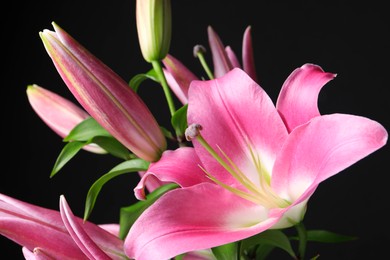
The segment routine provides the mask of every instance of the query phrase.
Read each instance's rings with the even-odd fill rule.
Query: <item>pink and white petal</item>
[[[201,163],[194,149],[190,147],[184,147],[174,150],[166,150],[162,155],[161,159],[155,163],[151,163],[150,167],[142,177],[140,181],[134,190],[136,198],[140,200],[145,200],[145,187],[150,179],[154,180],[158,180],[163,183],[176,183],[182,187],[189,187],[204,182],[212,182],[210,180],[199,166]]]
[[[231,63],[233,68],[241,68],[241,65],[235,53],[231,47],[230,46],[226,46],[225,49],[227,55],[230,60]]]
[[[138,259],[166,259],[187,252],[205,249],[243,239],[261,232],[271,227],[280,219],[281,215],[274,214],[273,218],[268,217],[268,211],[260,206],[241,198],[217,185],[209,183],[203,183],[187,188],[175,189],[165,194],[142,214],[131,228],[125,240],[125,251],[128,257]]]
[[[26,260],[36,260],[36,258],[33,252],[26,248],[27,247],[22,247],[22,251],[23,255]]]
[[[220,38],[211,26],[209,26],[208,29],[208,36],[209,44],[211,51],[214,68],[214,78],[218,78],[224,75],[233,68],[233,67],[227,54],[225,50],[225,48]]]
[[[91,259],[124,259],[123,246],[123,242],[118,237],[99,227],[89,222],[84,223],[82,219],[74,216],[63,195],[60,196],[60,211],[64,224],[72,238],[82,251],[86,255]]]
[[[252,41],[251,30],[251,26],[248,26],[245,31],[244,34],[242,48],[242,53],[243,69],[254,81],[258,82],[258,80],[255,65],[253,48]]]
[[[299,68],[295,69],[286,80],[283,85],[277,100],[276,106],[287,127],[290,132],[296,127],[307,122],[312,118],[320,115],[320,113],[317,106],[319,93],[323,86],[328,82],[334,78],[336,74],[325,72],[323,70],[320,66],[312,64],[305,64]]]
[[[103,224],[97,225],[101,228],[112,234],[117,237],[119,237],[119,234],[120,228],[119,224],[113,223],[109,224]]]
[[[235,68],[224,76],[215,80],[203,81],[193,81],[190,87],[189,93],[188,124],[200,124],[203,129],[200,133],[208,143],[218,152],[222,151],[255,183],[259,183],[258,168],[259,162],[263,171],[270,174],[276,155],[287,137],[287,130],[272,101],[265,91],[241,69]],[[222,167],[195,139],[193,143],[199,157],[206,170],[219,180],[227,184],[232,184],[236,183],[233,177],[225,171]]]
[[[319,183],[336,174],[382,147],[387,142],[388,134],[382,125],[375,121],[364,117],[342,114],[332,114],[314,118],[306,124],[296,128],[289,136],[275,163],[271,185],[276,192],[283,197],[291,201],[295,201],[309,189],[316,187]],[[310,195],[309,191],[305,196]]]

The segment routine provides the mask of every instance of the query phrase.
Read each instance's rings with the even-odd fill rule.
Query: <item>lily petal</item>
[[[276,155],[287,136],[287,131],[272,101],[263,89],[255,82],[241,69],[235,68],[223,77],[207,81],[193,81],[190,87],[189,93],[188,124],[200,124],[203,129],[201,133],[204,138],[217,152],[222,151],[255,183],[259,181],[254,161],[261,160],[261,167],[270,174]],[[195,139],[194,146],[199,157],[206,169],[218,179],[227,184],[232,184],[236,182],[216,161]]]
[[[294,70],[286,80],[283,85],[277,100],[276,106],[287,127],[290,132],[296,127],[307,122],[312,118],[320,115],[317,104],[320,91],[325,84],[334,78],[336,74],[325,72],[323,70],[320,66],[312,64],[306,64],[301,67]]]
[[[243,69],[254,81],[258,82],[257,73],[256,74],[255,62],[252,41],[251,30],[251,26],[248,26],[244,32],[242,52]]]
[[[31,252],[34,252],[39,249],[39,253],[42,257],[46,256],[58,259],[88,259],[88,257],[83,253],[70,235],[61,217],[60,212],[40,207],[0,194],[0,234],[21,245]],[[123,241],[96,225],[90,222],[84,222],[83,219],[71,216],[69,209],[63,208],[67,205],[62,204],[62,211],[67,213],[66,221],[74,226],[78,224],[93,241],[98,246],[113,259],[126,259],[123,250]],[[80,233],[83,231],[76,230]]]
[[[34,248],[33,252],[32,252],[25,247],[23,247],[22,250],[22,252],[26,260],[52,260],[57,259],[53,256],[51,256],[45,253],[43,249],[39,248]]]
[[[278,192],[281,196],[290,200],[296,200],[307,190],[317,186],[321,182],[341,171],[385,145],[387,141],[388,135],[383,126],[376,122],[364,117],[342,114],[333,114],[314,118],[310,122],[295,129],[289,136],[275,163],[273,172],[272,185],[273,189]]]
[[[61,216],[64,222],[65,226],[74,240],[75,242],[88,258],[93,259],[103,259],[110,260],[110,257],[103,252],[94,242],[87,234],[84,229],[80,225],[70,209],[63,195],[61,195],[60,200],[60,210]]]
[[[241,65],[237,57],[237,56],[233,50],[230,46],[226,46],[225,49],[227,56],[228,56],[233,68],[241,68]]]
[[[119,237],[119,234],[120,228],[119,224],[111,223],[113,224],[103,224],[97,225],[101,228],[107,231],[117,237]]]
[[[28,249],[26,247],[22,247],[22,251],[23,255],[24,256],[26,260],[36,260],[36,258],[33,252],[32,252]]]
[[[262,208],[246,200],[242,199],[217,185],[210,183],[204,183],[187,188],[176,189],[165,194],[143,213],[131,228],[125,240],[125,252],[130,258],[139,259],[168,259],[184,252],[194,251],[204,249],[242,239],[258,233],[269,228],[277,222],[280,217],[268,218]]]
[[[161,158],[158,162],[152,163],[146,173],[142,176],[141,180],[134,189],[136,197],[141,200],[145,199],[145,184],[151,177],[155,178],[164,183],[171,182],[176,183],[182,187],[189,187],[204,182],[212,182],[206,176],[199,166],[201,163],[193,148],[189,147],[183,147],[173,151],[169,150],[164,152]]]
[[[155,177],[153,176],[149,176],[147,180],[145,181],[143,189],[144,188],[145,188],[149,191],[147,192],[151,192],[160,187],[163,185],[168,184],[161,181]],[[141,178],[145,175],[146,171],[139,171],[138,173]],[[135,196],[139,199],[141,199],[142,195],[139,198],[137,195]]]
[[[217,78],[222,76],[232,69],[233,67],[227,54],[225,50],[225,48],[220,38],[211,26],[208,26],[208,38],[211,51],[212,55],[212,58],[214,66],[214,76]]]
[[[49,255],[54,255],[62,259],[87,259],[71,238],[63,224],[59,212],[43,208],[17,200],[2,194],[0,194],[0,234],[31,251],[35,248],[44,248],[46,253]]]
[[[119,141],[141,158],[148,161],[156,161],[160,157],[162,152],[166,149],[166,140],[155,119],[146,105],[136,93],[128,86],[126,82],[122,79],[108,67],[90,53],[61,28],[53,22],[54,32],[45,29],[40,35],[47,51],[62,78],[72,93],[79,102],[90,115]]]
[[[168,53],[167,55],[162,61],[165,67],[164,72],[168,83],[170,87],[174,93],[183,105],[188,103],[188,91],[191,81],[200,79],[194,74],[180,61]]]

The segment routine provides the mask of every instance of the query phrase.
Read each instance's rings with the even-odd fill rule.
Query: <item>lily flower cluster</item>
[[[171,0],[136,0],[136,22],[140,47],[145,61],[152,66],[149,72],[135,75],[130,82],[126,82],[56,23],[52,22],[53,30],[45,29],[40,34],[44,47],[62,79],[79,104],[75,104],[44,87],[34,84],[27,87],[27,96],[32,108],[43,121],[66,142],[51,172],[52,177],[81,150],[118,157],[124,160],[94,182],[85,201],[85,213],[83,218],[74,216],[63,194],[59,199],[59,211],[34,205],[0,193],[0,234],[20,245],[25,259],[137,259],[141,260],[188,259],[264,259],[273,250],[283,250],[293,259],[304,259],[307,242],[313,240],[339,242],[354,238],[325,231],[306,230],[303,224],[308,202],[320,183],[337,174],[385,145],[389,134],[380,123],[365,117],[343,113],[321,114],[317,105],[319,91],[337,75],[324,71],[319,65],[308,63],[296,68],[284,82],[275,104],[260,85],[256,74],[250,26],[244,31],[241,60],[229,46],[225,46],[212,27],[208,28],[209,45],[212,57],[212,68],[206,63],[204,46],[195,46],[194,53],[204,68],[207,77],[195,75],[177,58],[170,54],[171,28]],[[120,223],[98,225],[88,221],[101,189],[110,180],[126,172],[140,175],[139,183],[134,185],[134,196],[139,200],[134,204],[120,209]],[[152,113],[136,91],[145,80],[152,80],[162,87],[170,113],[172,126],[160,126]],[[296,227],[297,237],[289,237],[282,231],[290,227]],[[297,249],[292,247],[291,240],[299,240]],[[181,102],[179,109],[175,105],[174,98]],[[177,146],[168,149],[170,142]]]

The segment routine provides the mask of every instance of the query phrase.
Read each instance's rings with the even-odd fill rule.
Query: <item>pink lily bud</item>
[[[128,85],[123,79],[81,45],[60,27],[52,22],[55,31],[46,30],[40,32],[40,36],[49,55],[62,78],[74,96],[87,112],[103,127],[120,142],[140,158],[149,161],[155,161],[159,159],[162,153],[166,148],[166,140],[157,122],[148,108],[142,100]]]
[[[165,67],[164,72],[165,75],[171,89],[175,94],[183,105],[188,103],[188,91],[190,84],[193,80],[200,79],[193,73],[180,61],[168,53],[167,55],[162,61]]]
[[[165,57],[169,50],[171,38],[171,0],[136,0],[136,19],[139,42],[144,59],[149,62],[161,60]]]
[[[43,121],[50,128],[62,138],[66,137],[74,127],[90,116],[88,113],[72,102],[51,91],[34,84],[27,87],[27,96],[30,104],[36,113]],[[99,154],[105,154],[107,152],[99,146],[95,144],[91,144],[83,147],[84,150]]]

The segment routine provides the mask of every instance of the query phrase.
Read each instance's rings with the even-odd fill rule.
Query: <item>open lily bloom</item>
[[[27,87],[27,95],[29,102],[33,109],[46,125],[50,128],[62,138],[66,137],[74,127],[90,116],[90,115],[78,106],[69,100],[49,90],[37,85],[31,85]],[[95,144],[90,144],[83,147],[84,150],[99,154],[105,154],[107,152],[99,146]]]
[[[64,197],[61,195],[60,204],[60,212],[53,210],[40,207],[0,194],[0,234],[23,246],[23,253],[26,259],[126,259],[123,250],[123,241],[113,234],[116,224],[106,224],[101,227],[90,222],[85,222],[80,218],[74,216],[69,207]]]
[[[283,85],[276,107],[264,90],[241,69],[235,68],[222,77],[208,81],[192,81],[189,92],[188,123],[190,127],[187,136],[193,140],[194,147],[180,148],[174,151],[165,151],[160,161],[151,164],[143,179],[152,176],[161,180],[177,182],[182,188],[169,191],[144,212],[132,227],[125,241],[125,252],[129,257],[139,259],[166,259],[185,252],[213,247],[244,239],[269,229],[287,228],[301,222],[305,215],[307,202],[321,182],[338,173],[385,145],[388,135],[385,129],[377,122],[364,117],[345,114],[320,115],[317,105],[317,101],[320,90],[327,82],[336,76],[331,73],[326,73],[318,65],[306,64],[294,70]],[[146,181],[142,179],[135,192],[142,198],[142,183]]]

